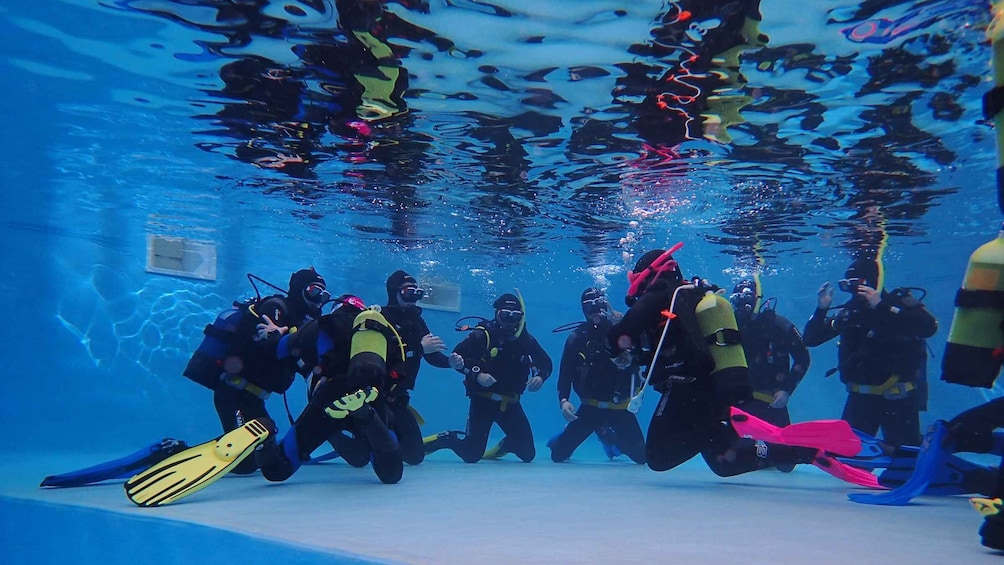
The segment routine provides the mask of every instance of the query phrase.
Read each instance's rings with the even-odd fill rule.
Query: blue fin
[[[57,487],[61,488],[82,486],[107,480],[118,479],[127,479],[139,472],[147,469],[174,454],[188,448],[187,444],[183,441],[170,438],[165,438],[124,457],[68,473],[44,477],[40,487]]]
[[[842,463],[867,470],[886,469],[896,467],[903,467],[909,469],[908,473],[912,473],[915,463],[915,459],[921,448],[913,446],[904,446],[897,448],[890,454],[886,450],[892,448],[873,436],[856,429],[854,431],[862,441],[862,448],[858,455],[850,457],[836,457]],[[901,457],[903,461],[896,462]]]
[[[596,430],[595,433],[601,444],[605,454],[611,461],[623,453],[616,444],[616,433],[610,426],[603,426]]]
[[[551,437],[546,443],[546,447],[550,448],[554,447],[553,446],[561,435],[560,431],[559,433],[554,436]]]
[[[341,456],[337,451],[333,450],[328,453],[319,456],[311,457],[305,464],[314,464],[335,459]]]
[[[550,438],[546,443],[546,447],[551,448],[557,441],[567,428],[567,424],[562,427],[562,430]]]
[[[854,432],[861,440],[862,444],[862,448],[857,457],[860,458],[874,458],[887,457],[886,446],[878,439],[871,435],[854,428]]]
[[[978,493],[988,495],[995,485],[997,478],[997,468],[977,464],[952,454],[946,454],[943,464],[935,470],[923,494],[933,496],[949,496]],[[916,463],[916,455],[912,457],[899,457],[880,475],[879,483],[890,488],[898,488],[910,479]]]
[[[925,493],[928,486],[935,479],[937,472],[944,464],[949,452],[944,449],[942,444],[947,432],[946,422],[939,420],[932,425],[917,456],[913,471],[907,480],[895,489],[879,494],[853,493],[848,495],[849,499],[855,502],[866,504],[899,506],[906,505],[912,499]]]

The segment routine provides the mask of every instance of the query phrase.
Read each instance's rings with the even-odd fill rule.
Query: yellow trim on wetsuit
[[[520,399],[520,395],[506,395],[498,393],[494,393],[481,391],[471,391],[472,395],[488,399],[493,401],[500,402],[500,410],[504,412],[506,409],[509,403],[518,403]]]
[[[582,403],[591,406],[603,409],[616,410],[626,410],[630,403],[630,399],[618,403],[614,403],[610,401],[600,401],[600,400],[585,398],[587,399],[582,399]]]
[[[880,395],[887,397],[902,397],[911,391],[916,389],[916,385],[912,382],[900,383],[900,376],[895,374],[879,385],[863,385],[855,383],[846,383],[847,391],[861,394]]]

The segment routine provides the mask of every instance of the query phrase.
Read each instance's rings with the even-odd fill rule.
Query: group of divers
[[[937,321],[908,289],[882,290],[881,271],[874,261],[854,261],[838,288],[851,296],[844,305],[831,306],[835,292],[828,282],[819,291],[817,308],[802,333],[775,310],[776,300],[762,298],[758,280],[740,281],[726,299],[725,290],[701,278],[686,279],[673,255],[680,245],[646,252],[628,274],[627,311],[616,312],[602,288],[589,287],[579,297],[584,320],[558,328],[569,332],[559,364],[558,406],[568,425],[547,442],[553,462],[564,462],[594,433],[610,459],[623,455],[658,472],[671,469],[700,454],[713,472],[724,478],[771,467],[789,472],[796,464],[811,464],[844,481],[876,491],[849,494],[856,503],[902,505],[918,495],[983,495],[971,501],[986,516],[981,533],[984,545],[1004,550],[1003,481],[997,468],[979,465],[957,456],[955,452],[1004,453],[1004,439],[993,430],[1004,423],[1004,404],[995,400],[935,425],[922,437],[918,417],[926,402],[926,339],[936,332]],[[539,391],[552,372],[552,359],[528,330],[525,304],[519,290],[496,297],[493,318],[463,317],[457,328],[469,332],[448,355],[445,340],[429,331],[418,304],[426,294],[415,278],[399,269],[386,280],[387,305],[367,307],[357,295],[331,296],[321,275],[311,268],[293,272],[286,291],[250,275],[256,298],[235,303],[207,327],[183,375],[210,389],[225,435],[197,446],[169,438],[120,459],[68,473],[46,477],[42,487],[69,487],[123,478],[128,498],[140,507],[169,504],[205,488],[227,473],[249,474],[258,471],[269,481],[286,481],[326,443],[334,449],[320,459],[340,457],[355,468],[370,465],[382,483],[400,482],[405,464],[416,465],[432,452],[447,448],[468,464],[511,454],[527,463],[537,456],[531,427],[520,401],[522,393]],[[849,393],[842,419],[791,423],[785,405],[809,367],[808,346],[818,345],[839,336],[837,370]],[[422,360],[433,366],[461,372],[469,403],[466,429],[422,437],[422,417],[409,403]],[[266,399],[289,388],[298,374],[307,380],[308,403],[283,436],[266,410]],[[645,435],[636,417],[646,390],[661,394]],[[488,448],[492,424],[498,424],[505,438]],[[278,293],[263,297],[255,281],[271,285]]]

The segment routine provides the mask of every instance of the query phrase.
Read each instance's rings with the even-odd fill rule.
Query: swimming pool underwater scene
[[[1000,277],[1004,195],[1000,84],[1004,84],[1004,6],[984,1],[602,0],[53,0],[0,6],[4,174],[2,277],[6,368],[0,530],[6,563],[206,563],[237,558],[250,563],[765,563],[989,562],[1000,556],[981,525],[994,519],[1000,449],[938,451],[957,415],[1000,398],[1000,283],[977,278],[974,263]],[[223,443],[247,447],[245,467],[174,501],[135,493],[142,464],[82,487],[39,488],[43,478],[123,458],[169,438],[205,448],[198,456],[232,462],[213,442],[236,427]],[[322,348],[274,388],[211,346],[232,307],[276,293],[284,299],[277,328],[242,327],[269,356]],[[271,418],[261,430],[191,374],[196,352],[209,358],[208,385],[255,397]],[[766,358],[750,354],[749,314],[778,322],[793,345],[764,344]],[[308,460],[332,448],[313,422],[365,439],[365,454]],[[878,333],[855,330],[854,306],[886,316],[897,337],[861,356]],[[951,472],[910,494],[898,487],[935,458]],[[782,365],[774,386],[750,386],[747,371]],[[418,306],[430,337],[392,321]],[[383,421],[396,409],[416,427],[387,436]],[[786,409],[792,425],[758,422]],[[257,465],[272,447],[284,466]],[[402,366],[422,368],[386,376],[398,354]],[[256,322],[271,305],[254,302]],[[854,370],[877,377],[856,384]],[[976,512],[969,498],[992,501]]]

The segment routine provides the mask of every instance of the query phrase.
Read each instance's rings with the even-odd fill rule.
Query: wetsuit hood
[[[391,306],[398,306],[397,297],[401,288],[406,284],[411,284],[417,286],[417,282],[415,278],[403,270],[398,270],[389,276],[386,282],[386,288],[388,300],[387,304]]]

